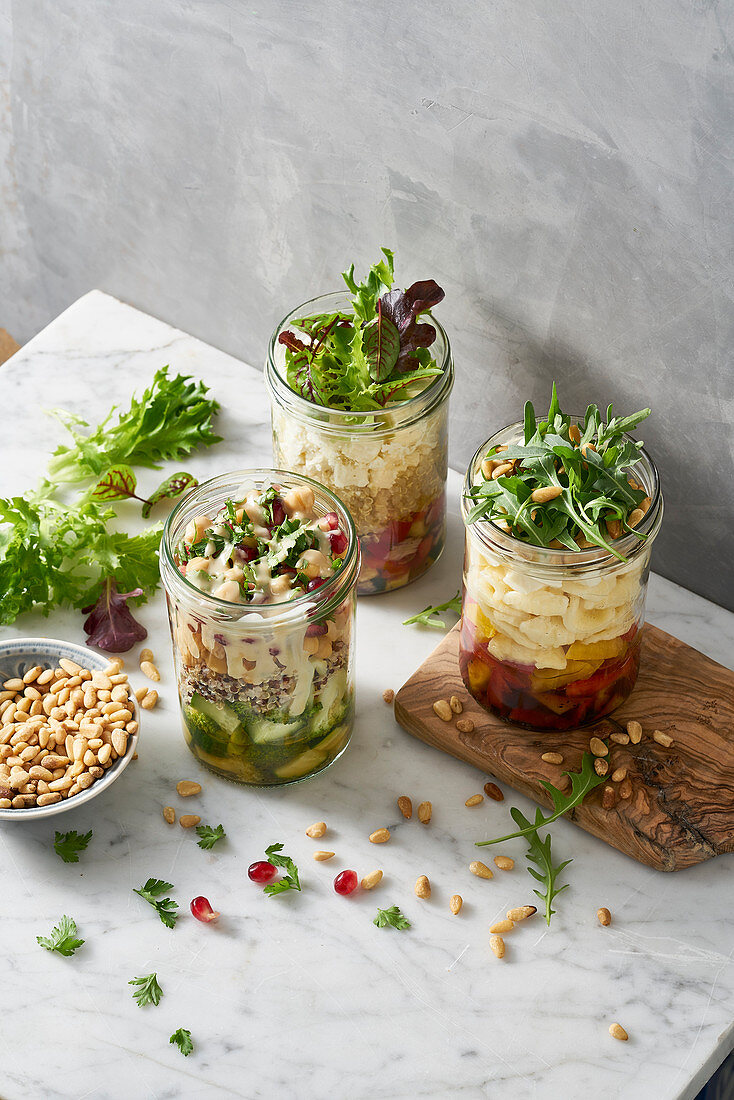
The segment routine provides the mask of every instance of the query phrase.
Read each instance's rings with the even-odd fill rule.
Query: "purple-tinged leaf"
[[[383,313],[380,303],[378,303],[378,317],[365,328],[363,335],[363,348],[369,367],[370,376],[374,382],[381,382],[388,378],[395,366],[400,352],[400,336],[397,328],[390,318]]]
[[[167,478],[143,504],[142,513],[142,518],[148,518],[154,505],[165,499],[174,499],[179,496],[185,491],[198,485],[198,480],[188,472],[178,472]]]
[[[107,652],[120,653],[130,650],[136,643],[147,637],[147,630],[134,619],[127,603],[128,599],[142,595],[144,591],[139,588],[127,593],[118,593],[114,578],[106,578],[97,602],[82,609],[82,614],[89,614],[83,625],[88,636],[86,645],[95,646]]]
[[[302,352],[307,350],[307,345],[297,337],[290,330],[285,330],[278,335],[278,342],[283,345],[284,345],[292,351]]]
[[[135,497],[136,481],[135,474],[128,465],[118,465],[110,468],[100,480],[92,491],[91,495],[92,499],[103,501]]]
[[[445,295],[443,291],[434,280],[423,280],[415,283],[405,291],[393,290],[384,295],[381,300],[383,315],[393,321],[400,335],[400,353],[394,368],[397,374],[413,369],[416,350],[420,347],[430,347],[436,338],[436,331],[433,325],[426,323],[418,324],[417,319],[419,315],[433,308],[442,301]]]

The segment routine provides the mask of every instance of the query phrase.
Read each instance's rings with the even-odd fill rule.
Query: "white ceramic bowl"
[[[0,641],[0,684],[10,678],[21,677],[31,668],[39,664],[45,667],[57,667],[61,658],[67,658],[92,671],[105,669],[114,655],[107,657],[89,648],[68,642],[45,638],[25,638]],[[79,808],[107,790],[127,767],[136,750],[139,733],[129,735],[127,750],[124,756],[115,761],[105,774],[88,788],[69,798],[47,806],[22,809],[0,809],[0,821],[26,821],[59,814],[69,810]],[[133,717],[140,722],[140,709],[132,695]]]

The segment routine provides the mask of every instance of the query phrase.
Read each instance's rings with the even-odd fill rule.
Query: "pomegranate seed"
[[[273,501],[272,506],[272,517],[274,526],[279,526],[285,521],[285,512],[282,500],[280,497],[276,497]]]
[[[198,896],[191,901],[190,906],[192,915],[198,920],[205,923],[216,921],[220,914],[214,910],[206,897]]]
[[[357,888],[358,882],[358,878],[357,874],[354,870],[348,869],[339,873],[334,880],[334,888],[337,893],[344,896],[350,895]]]
[[[337,513],[333,512],[330,512],[325,515],[324,519],[328,523],[331,530],[337,529],[339,524],[339,519]]]
[[[328,624],[324,622],[313,623],[308,626],[306,630],[306,637],[313,637],[325,635],[328,631]]]
[[[320,578],[314,578],[309,580],[307,586],[307,591],[310,592],[314,591],[320,587],[325,583],[324,579]]]
[[[237,556],[242,560],[249,563],[257,557],[257,547],[245,546],[238,543],[237,550]]]
[[[258,883],[266,883],[270,882],[277,872],[277,868],[268,861],[257,861],[249,866],[248,871],[248,875],[251,880]]]
[[[346,535],[339,529],[329,532],[329,539],[332,553],[337,556],[341,556],[346,551],[348,544],[348,540]]]

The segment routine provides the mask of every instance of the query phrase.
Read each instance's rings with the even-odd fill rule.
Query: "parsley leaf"
[[[444,603],[434,606],[429,606],[416,615],[404,621],[403,625],[419,624],[439,629],[446,629],[446,622],[437,616],[446,611],[457,615],[461,615],[462,606],[461,595],[457,590],[456,595]]]
[[[291,858],[280,854],[283,848],[283,844],[273,844],[267,848],[265,853],[268,861],[277,867],[284,869],[287,873],[282,879],[265,886],[263,893],[272,896],[290,890],[301,891],[298,869]]]
[[[147,975],[131,979],[128,984],[138,987],[132,994],[138,1005],[143,1007],[151,1003],[156,1006],[159,1004],[163,992],[158,982],[156,973],[152,973]]]
[[[206,825],[200,825],[196,827],[196,833],[200,838],[197,843],[199,847],[206,850],[210,849],[219,841],[225,838],[226,834],[221,823],[217,826],[213,827]]]
[[[54,848],[57,853],[65,863],[78,863],[79,859],[77,853],[86,849],[94,833],[90,830],[85,834],[79,834],[76,830],[72,830],[66,833],[55,832]]]
[[[186,1029],[179,1028],[170,1036],[169,1043],[177,1045],[182,1054],[186,1057],[192,1052],[194,1048],[190,1031]]]
[[[78,948],[84,944],[85,940],[77,938],[77,925],[73,919],[65,915],[53,929],[50,937],[36,936],[38,944],[50,951],[54,951],[65,957],[71,957]]]
[[[394,905],[386,909],[382,909],[378,908],[377,915],[372,922],[380,929],[389,925],[399,930],[409,929],[412,925],[405,917],[398,906]]]
[[[551,849],[551,837],[548,833],[543,841],[536,829],[544,824],[545,819],[540,807],[536,811],[536,818],[534,827],[517,807],[512,807],[510,811],[513,818],[520,827],[525,829],[529,828],[533,831],[526,834],[529,844],[526,856],[529,863],[534,863],[540,870],[528,867],[529,874],[545,886],[544,892],[535,888],[534,892],[545,904],[545,918],[548,926],[555,911],[552,907],[552,902],[558,894],[568,887],[568,883],[556,889],[556,880],[564,869],[572,860],[568,859],[557,865],[553,864]]]
[[[172,929],[175,925],[178,915],[174,912],[178,907],[178,903],[167,897],[161,899],[160,895],[174,888],[173,884],[160,880],[149,878],[141,889],[137,889],[133,891],[150,904],[158,913],[161,920],[167,927]]]

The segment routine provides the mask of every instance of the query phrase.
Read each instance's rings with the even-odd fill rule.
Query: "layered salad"
[[[444,298],[444,291],[432,280],[417,281],[404,291],[393,287],[393,254],[384,248],[382,261],[372,267],[364,283],[355,282],[353,267],[342,275],[350,294],[327,295],[309,304],[314,311],[290,315],[271,346],[268,379],[273,397],[273,429],[275,462],[284,468],[300,470],[335,491],[349,508],[360,536],[363,563],[359,591],[364,594],[397,588],[420,576],[441,553],[445,536],[445,484],[447,469],[447,401],[453,379],[448,343],[442,331],[424,317]]]
[[[259,785],[279,784],[306,777],[331,763],[346,745],[351,731],[353,705],[350,660],[355,585],[344,594],[341,578],[350,539],[336,512],[323,512],[310,485],[302,482],[290,488],[275,484],[246,488],[216,509],[204,510],[191,518],[173,549],[173,562],[185,586],[167,583],[173,638],[179,661],[179,684],[187,741],[194,754],[208,766],[239,781]],[[196,601],[198,591],[217,603]]]
[[[655,469],[638,443],[627,435],[650,413],[647,409],[624,418],[613,418],[610,405],[605,422],[596,405],[590,405],[582,419],[562,413],[554,386],[549,415],[537,419],[531,403],[526,405],[524,422],[507,429],[481,447],[468,472],[463,506],[467,532],[460,652],[461,673],[470,692],[482,705],[510,721],[535,728],[566,729],[587,723],[614,709],[632,691],[640,664],[640,637],[652,539],[659,528],[661,505],[651,514],[651,493],[658,486]]]

